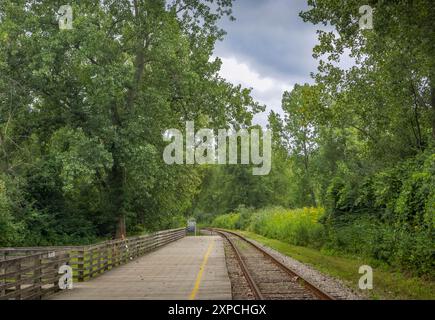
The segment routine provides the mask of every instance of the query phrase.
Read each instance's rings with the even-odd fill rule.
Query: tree
[[[293,156],[296,163],[301,162],[302,174],[300,178],[302,184],[302,188],[309,194],[310,198],[309,204],[313,206],[317,205],[312,178],[311,165],[311,159],[316,147],[317,127],[312,119],[311,110],[315,108],[313,104],[317,103],[315,95],[315,89],[307,85],[301,86],[296,84],[291,92],[287,92],[283,93],[282,106],[285,114],[284,125],[283,129],[288,140],[287,144]],[[298,169],[297,165],[294,170]]]
[[[334,2],[319,0],[311,0],[307,2],[312,6],[308,11],[300,13],[303,19],[316,24],[321,23],[334,25],[336,32],[319,31],[319,43],[314,49],[314,56],[319,58],[326,56],[328,61],[321,60],[316,80],[322,85],[325,93],[333,103],[327,112],[343,120],[342,112],[347,114],[346,124],[355,127],[369,142],[374,148],[389,148],[393,153],[412,154],[424,150],[434,142],[434,106],[433,101],[434,58],[434,14],[431,1],[427,0],[386,2],[353,0],[344,2]],[[358,10],[363,4],[373,6],[374,30],[359,30],[358,19],[360,18]],[[358,65],[348,70],[340,70],[336,64],[340,59],[346,47]],[[385,139],[384,131],[392,132],[396,139]]]
[[[115,233],[119,237],[125,235],[126,229],[135,230],[138,224],[152,229],[158,227],[158,222],[185,213],[200,184],[202,172],[197,168],[169,167],[161,161],[165,143],[161,133],[170,128],[183,128],[186,121],[193,120],[200,126],[214,127],[245,123],[249,124],[259,106],[253,101],[248,90],[230,85],[218,76],[220,61],[210,59],[215,42],[225,34],[217,25],[218,19],[231,14],[231,1],[187,1],[177,0],[168,3],[164,1],[126,0],[107,2],[82,1],[73,5],[73,30],[60,30],[56,20],[57,2],[14,1],[6,0],[0,4],[0,134],[2,154],[0,160],[2,172],[18,179],[23,177],[32,184],[25,183],[26,214],[29,218],[36,211],[48,217],[45,221],[53,221],[49,229],[65,238],[75,228],[86,230],[88,235],[106,236]]]

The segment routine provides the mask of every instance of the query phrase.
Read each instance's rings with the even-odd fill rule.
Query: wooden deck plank
[[[187,237],[179,240],[127,264],[116,268],[90,281],[81,283],[74,283],[74,289],[65,291],[50,297],[48,299],[65,300],[123,300],[127,299],[136,300],[188,300],[198,279],[200,267],[204,262],[204,258],[211,242],[214,243],[204,268],[195,298],[199,300],[213,300],[217,299],[226,300],[231,299],[231,286],[226,266],[222,239],[218,237],[198,236],[200,237]]]

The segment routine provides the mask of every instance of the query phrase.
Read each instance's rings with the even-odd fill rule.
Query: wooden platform
[[[196,237],[187,237],[177,241],[127,264],[116,268],[88,282],[74,283],[74,289],[64,291],[50,297],[50,299],[63,300],[123,300],[127,299],[136,300],[152,299],[182,300],[194,299],[205,300],[231,300],[231,286],[227,271],[222,239],[215,236],[200,236]]]

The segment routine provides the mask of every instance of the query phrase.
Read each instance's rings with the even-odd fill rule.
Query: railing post
[[[111,268],[112,270],[115,266],[115,244],[113,243],[111,243]]]
[[[120,248],[118,240],[114,245],[115,261],[114,267],[115,266],[119,266],[120,264]]]
[[[15,279],[16,283],[15,290],[16,290],[16,294],[15,296],[17,300],[21,300],[22,297],[21,292],[21,282],[22,278],[21,271],[21,260],[23,259],[18,259],[16,265],[16,275]]]
[[[115,246],[116,262],[116,266],[119,266],[121,264],[122,254],[122,249],[119,241],[117,241]]]
[[[57,291],[57,288],[59,288],[59,280],[57,275],[59,274],[60,262],[59,264],[58,259],[60,259],[60,254],[56,252],[54,257],[53,257],[55,262],[53,268],[54,268],[53,272],[55,276],[54,279],[53,285],[54,289],[54,291]]]
[[[135,259],[141,256],[141,252],[140,248],[141,250],[140,244],[141,246],[141,240],[140,238],[136,238],[135,241],[135,257],[134,257]]]
[[[77,262],[78,268],[78,280],[79,282],[83,282],[84,280],[84,258],[85,250],[86,249],[82,248],[78,250],[78,264]]]
[[[110,244],[107,244],[106,247],[106,261],[104,267],[104,271],[108,271],[109,269],[109,256],[110,258],[110,262],[112,265],[113,261],[113,253],[111,257],[111,255],[113,248],[114,247]]]
[[[37,294],[37,299],[41,299],[42,297],[42,285],[41,287],[42,279],[42,259],[41,255],[37,255],[39,256],[35,257],[34,264],[34,273],[33,275],[34,279],[33,283],[36,288],[35,290]]]
[[[6,268],[1,266],[1,261],[0,263],[0,286],[2,286],[6,284],[6,280],[5,276],[6,272]],[[3,287],[0,292],[0,297],[5,295],[6,294],[6,290],[5,287]]]
[[[98,258],[97,269],[97,274],[100,274],[102,272],[101,265],[102,251],[106,252],[105,247],[107,246],[105,243],[104,247],[99,247],[98,250],[98,256],[97,260]]]
[[[123,264],[126,264],[128,262],[129,258],[130,245],[130,241],[127,239],[123,241]]]
[[[160,239],[160,234],[158,231],[155,235],[155,244],[154,249],[157,249],[159,247]]]
[[[138,258],[139,256],[139,248],[138,246],[139,242],[138,244],[139,239],[136,238],[134,241],[134,248],[133,253],[131,257],[134,259]]]
[[[89,279],[93,278],[94,266],[93,267],[94,255],[94,248],[91,248],[91,249],[87,251],[89,255],[89,268],[88,266]]]

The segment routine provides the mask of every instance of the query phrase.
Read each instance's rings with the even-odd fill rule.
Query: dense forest
[[[282,100],[283,116],[271,112],[268,124],[275,134],[273,168],[269,177],[251,177],[244,168],[217,168],[209,171],[204,182],[207,186],[200,195],[200,211],[213,213],[207,219],[218,213],[229,212],[235,213],[215,219],[215,225],[231,228],[248,229],[264,235],[302,245],[327,248],[370,257],[416,272],[433,275],[434,266],[435,163],[435,12],[430,1],[397,1],[385,2],[369,1],[375,12],[373,30],[359,30],[356,9],[361,1],[309,1],[313,8],[299,15],[308,23],[334,25],[337,33],[319,31],[319,44],[312,50],[320,62],[314,85],[297,84],[291,92],[284,92]],[[346,48],[357,63],[351,68],[343,71],[337,65]],[[286,208],[321,207],[326,210],[319,216],[318,211],[290,211],[286,214],[282,208],[259,209],[276,206]]]
[[[163,1],[81,1],[73,6],[74,18],[72,30],[60,30],[55,16],[59,8],[59,1],[23,1],[8,0],[0,2],[0,167],[0,245],[35,245],[89,242],[122,233],[126,223],[128,234],[134,234],[147,230],[167,228],[183,221],[202,180],[204,168],[191,166],[167,166],[161,158],[165,144],[161,133],[170,128],[184,128],[187,120],[196,122],[198,127],[220,128],[250,125],[252,114],[262,108],[250,98],[250,90],[231,85],[219,76],[220,60],[210,59],[216,41],[225,34],[216,24],[221,17],[231,17],[231,0],[219,1],[219,7],[212,9],[210,1],[174,1],[169,6]]]
[[[267,126],[273,133],[272,171],[267,176],[253,176],[251,166],[229,165],[166,165],[161,157],[167,144],[161,136],[169,127],[184,130],[186,121],[194,121],[198,128],[253,128],[252,117],[265,108],[251,98],[251,89],[231,84],[219,76],[221,60],[212,56],[215,44],[224,37],[225,31],[219,28],[219,19],[233,19],[230,0],[81,1],[74,4],[74,29],[60,31],[56,18],[58,1],[2,0],[0,6],[0,246],[90,243],[105,238],[183,225],[187,217],[194,216],[201,222],[236,228],[249,228],[259,233],[304,245],[329,248],[366,255],[426,274],[434,271],[435,157],[435,14],[431,0],[401,1],[343,1],[309,0],[310,9],[299,14],[305,22],[333,27],[333,31],[318,31],[319,42],[312,52],[319,62],[318,72],[312,75],[314,84],[300,84],[282,95],[283,116],[271,111]],[[366,3],[375,10],[373,30],[360,30],[358,8]],[[303,217],[314,217],[316,226],[301,223],[299,230],[277,230],[298,212]],[[338,62],[347,51],[356,63],[349,69],[341,69]]]

